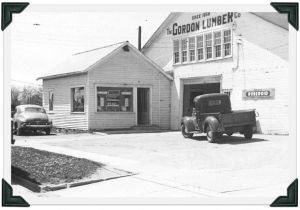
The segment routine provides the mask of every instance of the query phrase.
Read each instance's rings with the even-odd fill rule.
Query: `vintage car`
[[[13,125],[17,135],[21,135],[23,130],[30,130],[35,131],[40,130],[45,131],[47,135],[49,135],[52,127],[52,121],[51,121],[46,113],[45,109],[41,106],[28,104],[29,105],[20,105],[16,107],[16,109],[15,113],[13,117]]]
[[[206,94],[198,96],[194,98],[194,106],[192,116],[186,116],[182,118],[181,123],[181,129],[182,135],[186,138],[192,137],[194,133],[207,133],[207,140],[212,143],[217,141],[218,137],[225,133],[230,136],[234,133],[238,132],[244,135],[246,139],[251,139],[254,131],[256,128],[256,114],[255,109],[248,110],[244,110],[232,111],[230,99],[228,95],[219,93],[215,93],[211,94]]]

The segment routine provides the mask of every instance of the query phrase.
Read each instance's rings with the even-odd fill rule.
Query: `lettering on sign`
[[[235,18],[237,18],[241,17],[241,13],[233,12],[228,12],[228,13],[214,17],[210,17],[207,16],[210,16],[210,13],[203,13],[196,15],[192,16],[192,21],[195,21],[194,22],[183,24],[173,23],[172,28],[173,29],[167,28],[167,35],[172,35],[174,36],[188,33],[192,32],[196,32],[196,31],[209,29],[214,27],[217,26],[228,24],[233,22]],[[204,17],[207,17],[209,18],[207,18],[202,20],[197,20]]]
[[[243,99],[245,100],[249,100],[266,99],[274,99],[275,95],[275,88],[271,88],[269,89],[259,89],[247,90],[243,90]]]

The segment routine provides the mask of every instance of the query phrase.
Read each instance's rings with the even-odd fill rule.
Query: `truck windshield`
[[[25,107],[25,112],[30,112],[41,113],[45,113],[45,110],[43,108],[35,107],[27,107],[26,109]]]

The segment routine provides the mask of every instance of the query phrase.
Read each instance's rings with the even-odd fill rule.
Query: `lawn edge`
[[[17,175],[13,174],[12,175],[12,179],[22,186],[34,192],[38,192],[41,193],[50,191],[54,191],[63,189],[76,187],[86,185],[104,181],[131,176],[136,175],[136,173],[129,172],[125,172],[128,174],[123,175],[113,176],[113,177],[93,179],[89,180],[79,181],[68,183],[61,184],[55,185],[40,185],[26,179]],[[118,170],[120,169],[116,169],[114,170]]]

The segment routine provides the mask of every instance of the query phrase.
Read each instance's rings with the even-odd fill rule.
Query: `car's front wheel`
[[[185,138],[189,138],[193,137],[193,133],[189,133],[185,131],[187,130],[184,129],[186,129],[184,123],[181,125],[181,130],[182,134]]]
[[[17,129],[17,135],[20,136],[22,135],[22,128],[21,127],[17,127],[16,131]]]

